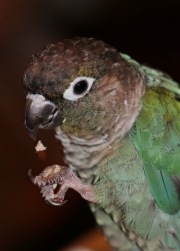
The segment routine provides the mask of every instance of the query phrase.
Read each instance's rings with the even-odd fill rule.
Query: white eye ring
[[[86,77],[78,77],[73,81],[71,82],[69,87],[67,88],[63,94],[63,98],[67,99],[68,100],[74,101],[84,96],[90,89],[92,85],[95,80],[94,78]],[[78,94],[78,92],[76,92],[75,88],[76,86],[81,89],[80,90]],[[81,82],[82,80],[82,86],[77,86],[77,84]],[[86,84],[87,82],[87,86]]]

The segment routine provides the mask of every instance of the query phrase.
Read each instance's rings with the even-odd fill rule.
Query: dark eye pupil
[[[83,80],[79,81],[79,82],[75,84],[74,89],[74,94],[82,94],[83,93],[87,90],[88,86],[88,85],[87,81]]]

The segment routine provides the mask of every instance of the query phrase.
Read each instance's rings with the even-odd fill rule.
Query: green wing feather
[[[135,125],[129,134],[136,146],[143,161],[143,167],[149,186],[158,206],[165,212],[169,214],[174,214],[178,212],[180,208],[179,192],[179,184],[174,182],[172,176],[176,175],[177,177],[180,173],[180,102],[178,102],[180,90],[177,83],[172,80],[159,71],[152,70],[144,66],[139,69],[147,76],[147,91],[142,99],[143,107]]]
[[[143,67],[126,55],[121,55],[132,65],[138,68],[140,72],[146,76],[147,82],[147,90],[142,100],[143,106],[136,123],[124,139],[117,139],[112,145],[111,152],[99,163],[98,168],[94,169],[96,177],[93,188],[99,204],[102,210],[96,208],[96,217],[98,222],[104,229],[104,231],[109,240],[113,235],[112,230],[118,233],[117,226],[123,231],[127,231],[124,236],[128,236],[131,231],[137,235],[136,242],[140,241],[140,247],[146,246],[144,250],[158,251],[165,250],[180,250],[180,228],[179,224],[180,216],[180,204],[179,200],[180,182],[180,156],[180,104],[178,100],[179,96],[179,87],[172,79],[161,72],[155,71],[143,66]],[[106,212],[109,216],[108,220],[101,218],[102,212]],[[162,250],[162,243],[167,247]],[[120,245],[118,250],[122,250],[121,241]]]

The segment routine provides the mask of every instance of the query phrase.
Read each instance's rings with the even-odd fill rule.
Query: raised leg
[[[51,205],[58,206],[64,205],[67,201],[63,201],[66,193],[69,188],[71,188],[78,192],[84,199],[90,202],[97,203],[97,201],[94,194],[93,187],[94,186],[88,185],[86,184],[81,181],[72,170],[67,167],[57,165],[53,165],[46,168],[44,170],[41,174],[35,177],[32,176],[31,171],[30,169],[28,173],[29,178],[33,184],[37,185],[41,190],[42,196],[47,204]],[[54,189],[58,186],[56,185],[60,185],[60,188],[56,194],[54,193]]]

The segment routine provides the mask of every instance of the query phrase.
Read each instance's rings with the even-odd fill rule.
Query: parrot
[[[121,53],[115,48],[98,39],[82,37],[75,37],[50,44],[32,56],[23,76],[23,84],[27,94],[24,118],[24,125],[32,139],[36,139],[38,129],[54,129],[56,138],[63,146],[65,167],[57,164],[46,167],[36,178],[32,174],[32,169],[28,173],[29,179],[38,186],[46,203],[50,205],[59,206],[66,204],[65,196],[68,189],[74,189],[87,201],[93,214],[105,237],[114,251],[180,251],[180,89],[178,84],[166,73],[139,63],[126,54]],[[59,190],[55,192],[57,185]]]

